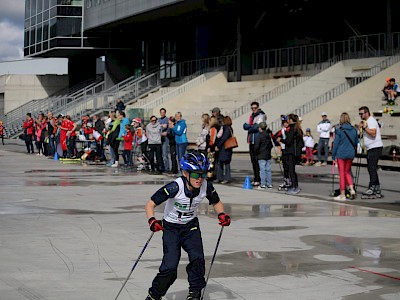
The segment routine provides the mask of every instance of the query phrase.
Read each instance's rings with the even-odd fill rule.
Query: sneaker
[[[201,295],[200,291],[189,291],[188,295],[187,296],[186,300],[200,300]]]
[[[257,182],[256,181],[252,182],[252,185],[255,186],[259,186],[260,184],[260,182]]]
[[[271,185],[267,185],[267,189],[269,190],[273,188],[273,186]]]
[[[266,186],[264,185],[260,185],[255,189],[260,190],[265,190],[266,188]]]
[[[228,184],[230,182],[228,180],[225,180],[221,181],[221,184]]]
[[[118,161],[115,162],[115,163],[110,166],[113,168],[117,168],[118,166]]]
[[[314,164],[314,166],[319,167],[322,165],[320,161],[318,161],[318,162]]]
[[[341,194],[333,198],[334,200],[339,201],[346,201],[346,199],[347,199],[345,195],[341,195]]]
[[[350,192],[350,197],[352,200],[356,199],[356,193],[354,189],[351,189]]]
[[[146,296],[145,300],[160,300],[163,298],[159,297],[156,297],[151,294],[150,292],[147,297]]]
[[[328,163],[325,162],[321,163],[321,166],[326,166],[327,164]]]
[[[300,192],[300,188],[296,187],[297,188],[291,188],[285,193],[290,194],[298,194]]]

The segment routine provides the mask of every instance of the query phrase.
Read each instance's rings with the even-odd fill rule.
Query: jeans
[[[318,144],[318,152],[317,157],[318,155],[318,161],[321,161],[322,152],[322,148],[324,148],[324,162],[326,162],[328,161],[329,147],[329,138],[320,138]]]
[[[217,169],[216,176],[218,181],[230,181],[231,179],[231,169],[230,162],[224,162],[218,161],[217,164]]]
[[[379,148],[374,148],[367,150],[367,166],[370,178],[369,187],[374,186],[380,185],[379,179],[377,171],[378,167],[378,160],[382,153],[383,147],[377,147]]]
[[[55,137],[53,136],[54,137],[49,136],[48,138],[49,140],[48,147],[49,151],[49,155],[54,156],[56,150],[55,143]]]
[[[128,166],[133,166],[132,157],[132,151],[130,150],[123,150],[123,156],[124,164]]]
[[[108,163],[113,164],[115,163],[115,155],[113,147],[110,145],[108,145],[109,152],[110,156],[110,162]]]
[[[33,140],[33,135],[31,134],[26,134],[25,137],[25,143],[27,148],[27,152],[29,153],[31,153],[29,152],[34,153]]]
[[[271,162],[271,161],[272,160],[258,160],[258,162],[260,170],[260,179],[261,177],[260,185],[263,186],[271,186],[272,184]]]
[[[162,142],[162,156],[163,158],[165,171],[169,171],[170,170],[169,161],[169,156],[168,158],[169,150],[169,141],[165,136],[165,140],[166,141]]]
[[[182,157],[183,157],[186,152],[186,150],[188,143],[184,143],[180,144],[176,144],[177,155],[178,163],[179,165],[180,163],[180,161]]]

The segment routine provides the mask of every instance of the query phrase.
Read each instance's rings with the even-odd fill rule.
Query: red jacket
[[[124,142],[124,150],[132,150],[132,148],[133,136],[131,131],[127,131],[126,135],[123,136]]]
[[[30,135],[34,134],[34,122],[33,118],[28,119],[30,120],[25,120],[23,124],[23,128],[27,129],[26,130],[26,134]]]

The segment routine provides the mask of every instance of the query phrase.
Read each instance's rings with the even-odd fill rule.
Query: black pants
[[[26,134],[25,137],[25,143],[27,148],[27,152],[29,153],[31,153],[29,152],[34,153],[33,140],[33,135],[31,134]]]
[[[260,175],[260,171],[254,148],[254,144],[249,144],[249,149],[251,161],[253,169],[254,177],[254,182],[260,182],[261,180]]]
[[[149,157],[151,168],[152,171],[156,171],[156,169],[160,172],[164,172],[164,164],[162,155],[162,151],[161,144],[150,144],[148,145],[149,151]],[[155,161],[155,157],[157,162],[157,166],[156,168]]]
[[[297,160],[296,156],[295,156],[291,154],[286,154],[286,157],[288,168],[289,177],[293,188],[297,188],[298,186],[298,179],[296,171],[295,173],[295,168]]]
[[[374,186],[380,185],[379,179],[377,171],[378,167],[378,160],[382,153],[383,147],[377,147],[379,148],[374,148],[367,150],[367,168],[370,176],[369,187]]]
[[[171,171],[173,174],[177,174],[179,172],[177,159],[176,144],[172,144],[170,142],[169,146],[169,149],[171,161]]]
[[[201,291],[205,286],[205,263],[201,232],[197,217],[187,224],[175,224],[163,221],[164,230],[163,233],[163,256],[162,263],[149,291],[153,295],[157,297],[164,296],[177,277],[177,272],[178,266],[181,256],[181,247],[188,255],[189,259],[189,263],[186,268],[189,284],[189,290],[194,291]]]

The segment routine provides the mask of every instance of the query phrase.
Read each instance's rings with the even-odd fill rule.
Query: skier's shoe
[[[150,291],[149,293],[145,300],[161,300],[162,298],[161,297],[157,297],[153,296],[153,295]]]
[[[199,291],[189,291],[188,295],[187,296],[186,300],[200,300],[201,296],[201,292]]]

